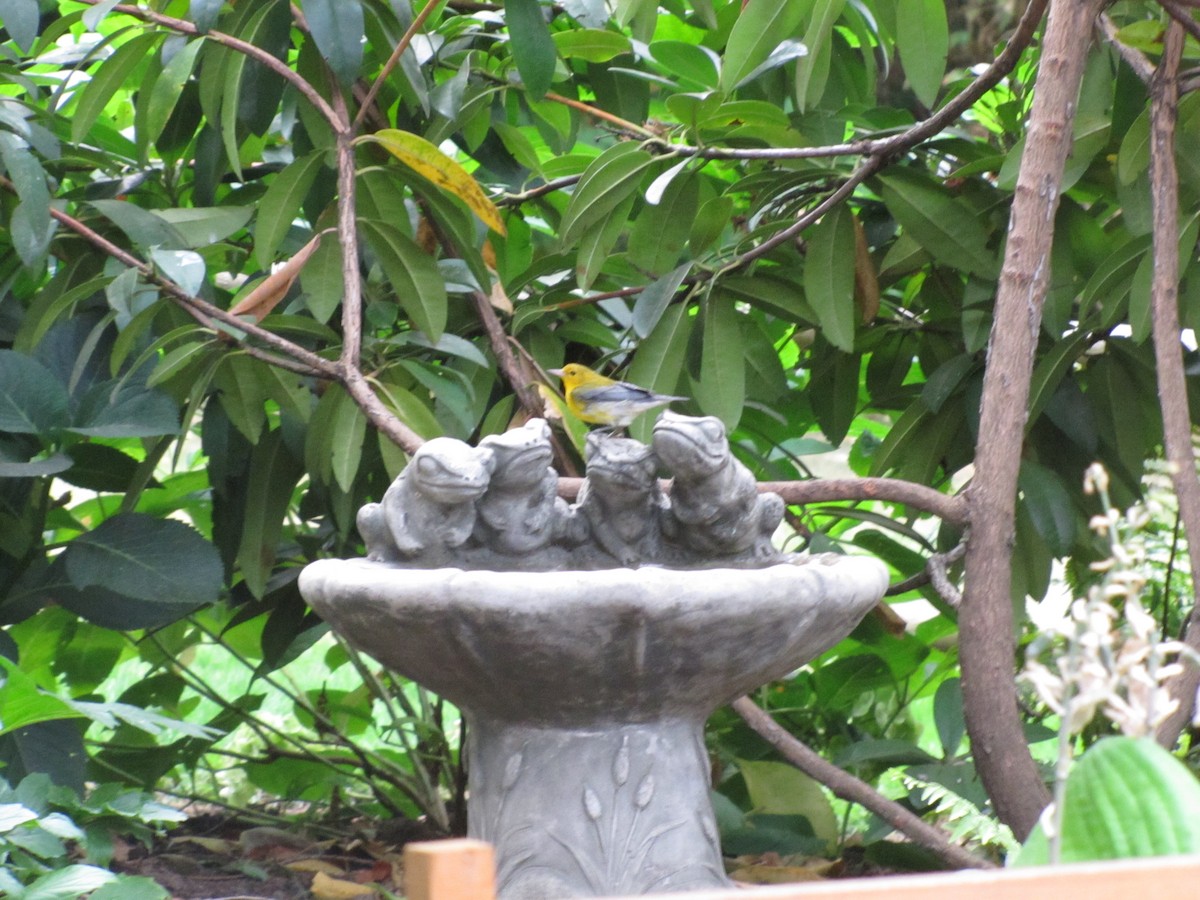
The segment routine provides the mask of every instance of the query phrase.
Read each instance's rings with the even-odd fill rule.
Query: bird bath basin
[[[521,554],[531,571],[445,566],[456,553],[465,565],[508,557],[512,535],[496,549],[498,515],[416,540],[424,549],[404,552],[416,514],[397,520],[388,499],[359,518],[373,559],[317,561],[302,572],[299,589],[315,610],[352,644],[459,706],[468,722],[468,833],[495,844],[501,900],[528,900],[688,890],[727,885],[709,793],[710,769],[703,739],[704,721],[718,706],[802,665],[846,636],[887,589],[887,571],[877,560],[832,556],[801,560],[766,552],[760,538],[782,506],[741,492],[736,502],[757,524],[748,530],[707,515],[707,536],[689,534],[701,519],[685,510],[639,537],[636,526],[615,522],[616,534],[596,539],[595,530],[613,524],[587,514],[586,498],[572,510],[552,497],[520,505],[520,536],[544,530],[545,546]],[[688,544],[703,543],[705,560],[728,563],[707,568],[680,568],[680,534]],[[486,489],[441,492],[456,508],[472,503],[485,518]],[[651,548],[662,564],[618,565],[619,556],[631,547]],[[669,518],[671,506],[659,502],[654,483],[653,502],[639,509]],[[449,455],[469,480],[476,474],[456,446]],[[636,447],[614,445],[612,452],[640,463]],[[550,524],[528,514],[531,506],[550,511]],[[579,559],[585,567],[543,570],[563,562]],[[445,523],[454,520],[453,510],[424,520]],[[488,546],[477,541],[481,530],[490,535]],[[614,556],[603,566],[600,551]]]

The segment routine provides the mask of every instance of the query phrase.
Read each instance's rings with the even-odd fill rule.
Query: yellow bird
[[[659,394],[629,383],[617,381],[602,375],[581,364],[571,363],[562,368],[547,370],[562,379],[565,401],[571,412],[584,422],[616,428],[625,428],[641,413],[669,403],[688,398]]]

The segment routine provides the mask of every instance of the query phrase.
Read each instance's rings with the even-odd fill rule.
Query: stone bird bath
[[[727,885],[709,796],[710,769],[703,739],[704,720],[720,705],[802,665],[846,636],[885,592],[888,574],[876,560],[831,556],[800,560],[776,553],[768,541],[783,511],[778,496],[758,494],[752,476],[732,456],[718,420],[662,414],[651,447],[620,437],[589,439],[587,482],[573,508],[556,497],[546,424],[538,419],[475,447],[440,437],[421,448],[379,504],[365,506],[358,520],[370,553],[367,559],[317,561],[301,573],[300,590],[314,609],[355,646],[459,706],[468,722],[469,833],[496,845],[501,900],[527,900],[688,890]],[[670,501],[657,488],[660,466],[674,477]]]

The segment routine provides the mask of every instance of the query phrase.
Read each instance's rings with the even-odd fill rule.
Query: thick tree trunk
[[[1049,272],[1054,221],[1065,160],[1070,149],[1076,101],[1094,20],[1103,0],[1052,0],[1028,131],[1013,204],[984,381],[979,438],[975,460],[976,473],[970,489],[971,529],[960,618],[960,648],[966,720],[978,771],[1000,818],[1023,840],[1050,799],[1024,740],[1014,678],[1014,623],[1010,590],[1017,482],[1026,423],[1030,380]]]

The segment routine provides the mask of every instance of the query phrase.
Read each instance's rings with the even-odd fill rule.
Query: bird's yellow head
[[[560,369],[553,369],[549,370],[550,374],[557,375],[567,384],[577,383],[585,381],[590,377],[598,377],[596,373],[582,364],[571,363],[564,366]]]

